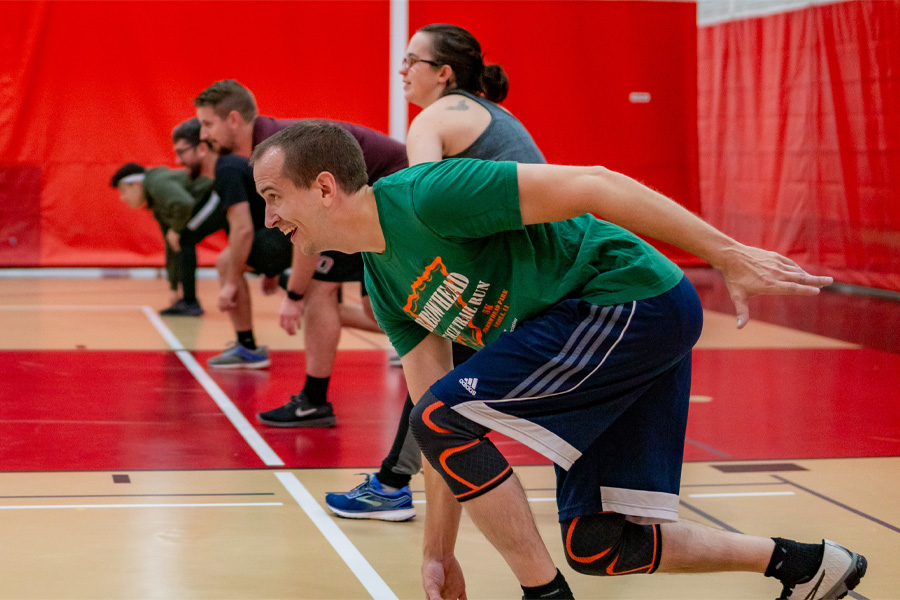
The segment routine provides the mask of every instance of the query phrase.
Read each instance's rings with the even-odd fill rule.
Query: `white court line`
[[[18,510],[41,509],[79,509],[102,508],[175,508],[198,507],[245,507],[268,506],[283,506],[283,503],[277,502],[270,503],[196,503],[174,504],[93,504],[71,505],[14,505],[6,506],[0,505],[0,510]]]
[[[293,473],[287,472],[276,472],[275,475],[353,572],[373,598],[380,600],[397,600],[397,597],[371,565],[315,500]]]
[[[0,310],[78,310],[97,311],[130,310],[141,310],[143,307],[139,305],[43,305],[38,304],[34,305],[0,305]]]
[[[0,309],[13,310],[33,309],[106,311],[117,310],[141,310],[159,333],[173,350],[184,365],[190,371],[253,450],[266,466],[284,466],[283,460],[276,454],[222,390],[211,378],[163,322],[153,309],[148,306],[130,305],[112,305],[106,306],[92,305],[0,305]]]
[[[142,306],[142,310],[149,320],[172,349],[176,350],[176,355],[202,386],[244,439],[266,466],[284,466],[283,460],[276,454],[228,397],[199,364],[190,352],[184,349],[180,341],[163,322],[159,316],[149,306]]]
[[[43,268],[0,268],[0,278],[35,278],[39,279],[54,278],[97,279],[166,279],[166,269],[157,267],[135,268]],[[196,271],[197,279],[214,279],[218,277],[215,267],[199,267]]]
[[[795,493],[791,491],[782,491],[780,492],[750,492],[728,493],[689,494],[689,498],[705,498],[728,497],[747,497],[770,496],[782,496],[795,495]]]

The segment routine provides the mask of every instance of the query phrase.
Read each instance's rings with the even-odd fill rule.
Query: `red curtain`
[[[138,1],[102,2],[76,1],[0,1],[0,266],[128,266],[163,265],[163,240],[150,212],[128,209],[109,186],[110,175],[125,162],[176,167],[170,138],[173,126],[195,115],[193,97],[217,79],[235,78],[254,92],[261,114],[284,118],[313,116],[353,121],[387,133],[388,97],[389,12],[387,2]],[[214,246],[200,254],[201,264],[212,264]]]
[[[209,84],[222,78],[234,78],[253,90],[262,114],[281,118],[320,117],[352,121],[388,132],[388,80],[399,76],[389,57],[390,5],[386,0],[350,2],[164,1],[99,2],[73,1],[0,1],[0,266],[135,266],[163,264],[163,242],[151,214],[126,208],[108,184],[112,172],[126,161],[174,167],[170,129],[194,114],[192,99]],[[471,30],[481,41],[489,62],[501,63],[512,81],[506,106],[526,124],[551,163],[599,164],[628,173],[699,212],[696,121],[696,8],[693,2],[542,0],[528,2],[435,0],[409,2],[410,31],[432,22],[453,22]],[[680,263],[696,261],[683,253],[667,250]],[[200,258],[208,265],[213,257],[209,251]]]
[[[746,19],[700,28],[698,38],[698,121],[700,152],[700,181],[704,217],[743,242],[784,252],[806,267],[848,283],[900,291],[900,1],[848,1],[759,18]]]

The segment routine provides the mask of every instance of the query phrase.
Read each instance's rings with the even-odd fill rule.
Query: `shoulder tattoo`
[[[459,111],[465,111],[469,110],[468,104],[465,98],[461,98],[456,105],[447,107],[446,110]]]

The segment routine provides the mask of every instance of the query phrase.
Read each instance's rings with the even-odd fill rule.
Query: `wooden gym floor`
[[[302,337],[288,337],[275,323],[280,297],[263,297],[252,280],[256,337],[272,351],[272,368],[262,371],[213,372],[205,362],[234,337],[226,318],[215,309],[216,282],[201,278],[198,296],[208,312],[203,318],[161,318],[156,311],[166,303],[165,282],[155,279],[7,277],[0,270],[0,552],[0,599],[291,599],[421,598],[419,565],[424,506],[421,475],[412,480],[418,518],[400,524],[334,519],[323,506],[326,491],[346,491],[362,480],[356,473],[374,471],[389,448],[406,390],[401,370],[388,366],[388,345],[383,335],[345,329],[329,393],[338,414],[337,428],[317,430],[270,429],[256,424],[254,413],[280,405],[301,388],[305,370]],[[697,347],[682,492],[682,517],[741,532],[814,541],[827,536],[866,555],[871,568],[852,598],[900,600],[900,500],[900,302],[829,292],[814,298],[762,298],[751,301],[751,323],[742,331],[735,330],[726,295],[714,274],[691,272],[706,307],[704,333]],[[553,498],[553,472],[547,461],[514,442],[496,437],[528,491],[539,528],[579,599],[772,599],[781,591],[775,581],[751,574],[669,575],[593,578],[572,573],[564,563]],[[499,556],[464,516],[458,548],[471,598],[519,598],[520,589]]]

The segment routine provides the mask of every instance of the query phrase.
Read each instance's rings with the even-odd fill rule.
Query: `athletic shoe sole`
[[[311,419],[307,419],[292,421],[275,421],[264,419],[257,414],[257,420],[264,425],[275,427],[292,428],[298,428],[302,427],[311,428],[317,428],[334,427],[336,424],[336,416],[331,416]]]
[[[380,520],[394,522],[401,522],[411,520],[416,516],[416,512],[414,508],[389,511],[355,512],[348,512],[336,509],[326,503],[326,506],[336,515],[343,518],[354,519],[365,519]]]
[[[215,364],[207,363],[210,368],[223,369],[261,369],[269,367],[272,362],[268,359],[258,362],[246,363],[220,364]]]

